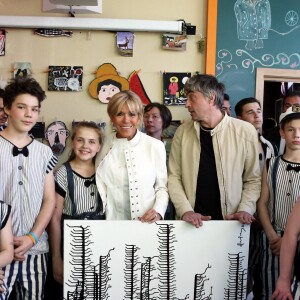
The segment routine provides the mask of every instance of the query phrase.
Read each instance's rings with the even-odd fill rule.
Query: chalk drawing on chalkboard
[[[256,69],[254,68],[258,66],[257,65],[265,67],[282,66],[288,66],[291,68],[295,68],[299,66],[300,64],[300,57],[299,53],[294,53],[290,55],[288,55],[285,53],[281,52],[275,55],[267,54],[262,55],[261,59],[255,57],[248,52],[242,49],[237,49],[236,51],[236,55],[242,57],[242,56],[246,56],[246,58],[242,60],[242,67],[246,69],[250,69],[252,73]]]
[[[285,23],[289,26],[294,26],[298,23],[299,19],[299,17],[297,13],[298,12],[296,12],[292,10],[288,12],[285,17]]]
[[[248,50],[258,49],[263,48],[263,39],[268,39],[268,32],[271,26],[271,9],[270,4],[268,0],[259,0],[255,1],[249,0],[237,0],[234,6],[234,10],[237,22],[237,28],[238,40],[246,40],[245,48]]]
[[[218,58],[222,59],[221,60],[216,66],[216,77],[220,76],[224,71],[224,68],[231,69],[238,69],[238,65],[234,64],[231,63],[233,58],[231,52],[226,49],[222,49],[218,51]]]

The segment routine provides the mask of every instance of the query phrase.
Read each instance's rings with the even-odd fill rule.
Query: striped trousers
[[[262,234],[262,245],[263,249],[262,260],[262,281],[263,287],[262,296],[262,300],[270,300],[272,296],[272,293],[275,291],[276,287],[276,283],[279,276],[279,269],[280,263],[279,256],[274,255],[271,250],[269,246],[269,243],[266,235],[263,231]],[[278,236],[282,237],[284,233],[283,231],[279,231],[281,232],[277,232]]]
[[[48,253],[43,254],[35,255],[27,255],[25,261],[14,261],[10,264],[3,268],[4,272],[4,283],[6,287],[6,291],[0,295],[0,300],[7,300],[15,284],[17,297],[15,297],[19,300],[42,300],[44,297],[44,287],[46,279],[47,273],[47,269]]]

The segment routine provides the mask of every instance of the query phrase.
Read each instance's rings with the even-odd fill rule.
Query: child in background
[[[300,299],[300,284],[299,286],[300,278],[300,262],[299,258],[296,261],[293,284],[291,290],[291,276],[293,272],[294,257],[295,257],[298,239],[300,238],[300,202],[299,198],[292,211],[288,219],[284,235],[282,239],[282,244],[280,254],[280,275],[278,279],[276,289],[273,295],[272,299],[278,299],[287,300]],[[299,256],[299,252],[297,255]]]
[[[286,150],[283,155],[267,160],[263,170],[261,195],[258,204],[258,211],[262,226],[264,231],[262,237],[263,254],[262,271],[263,295],[261,300],[270,299],[275,289],[277,279],[279,275],[279,256],[282,243],[282,237],[284,233],[288,217],[300,194],[300,105],[293,105],[284,113],[280,115],[280,131],[281,137],[285,139],[286,145]]]
[[[45,282],[47,271],[47,261],[49,248],[47,235],[45,229],[51,218],[55,204],[55,194],[53,170],[57,160],[49,147],[31,138],[28,133],[36,123],[40,114],[41,103],[46,96],[40,85],[31,77],[17,77],[6,86],[4,94],[4,108],[8,118],[8,126],[0,134],[0,196],[11,208],[12,227],[14,248],[14,261],[5,267],[5,276],[4,281],[7,286],[7,292],[0,294],[0,299],[8,299],[14,285],[16,289],[16,299],[43,299]]]
[[[89,122],[81,122],[76,125],[71,136],[72,142],[72,151],[67,163],[63,164],[57,171],[55,175],[56,195],[56,205],[53,217],[50,223],[49,233],[52,259],[53,274],[54,278],[58,283],[63,284],[63,262],[61,248],[62,250],[63,236],[62,231],[63,219],[103,219],[102,210],[102,202],[95,183],[95,157],[101,147],[102,134],[100,129],[95,123]],[[54,298],[58,300],[63,298]],[[61,295],[57,297],[62,297],[62,293]]]

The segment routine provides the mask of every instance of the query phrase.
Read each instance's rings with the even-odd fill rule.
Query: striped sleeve
[[[53,155],[52,156],[49,161],[47,167],[46,173],[48,174],[49,173],[53,170],[56,165],[58,161],[58,160],[57,156]]]
[[[11,206],[6,204],[2,201],[0,201],[1,220],[1,225],[0,229],[2,229],[6,226],[11,210]]]
[[[67,180],[66,169],[64,165],[62,165],[55,173],[55,191],[64,198],[66,197],[67,185]]]

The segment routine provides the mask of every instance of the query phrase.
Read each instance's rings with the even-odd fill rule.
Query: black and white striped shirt
[[[274,157],[270,159],[267,178],[270,192],[269,206],[268,206],[270,219],[274,224],[276,230],[284,231],[286,226],[287,220],[290,213],[300,194],[300,173],[293,170],[287,171],[287,166],[290,165],[294,167],[300,166],[300,164],[295,163],[284,160],[282,157],[280,159],[276,176],[276,187],[275,216],[275,220],[273,220],[273,215],[274,197],[272,179],[272,172],[275,159]]]
[[[12,228],[14,236],[23,236],[29,233],[34,226],[37,216],[39,215],[43,200],[45,177],[48,173],[52,171],[57,162],[57,158],[53,154],[51,148],[35,140],[27,145],[29,154],[26,158],[22,153],[14,157],[12,153],[14,145],[0,135],[0,196],[3,201],[11,206],[12,218]],[[47,235],[45,231],[39,239],[39,243],[29,250],[27,254],[39,254],[47,252],[49,248],[47,240]]]
[[[97,199],[98,191],[95,182],[95,174],[90,177],[83,177],[79,174],[73,171],[74,189],[74,200],[76,204],[77,215],[86,212],[93,212],[97,210],[98,204]],[[63,213],[68,215],[72,215],[72,205],[69,193],[67,175],[66,167],[63,164],[55,173],[55,180],[56,192],[64,198],[64,204]]]

